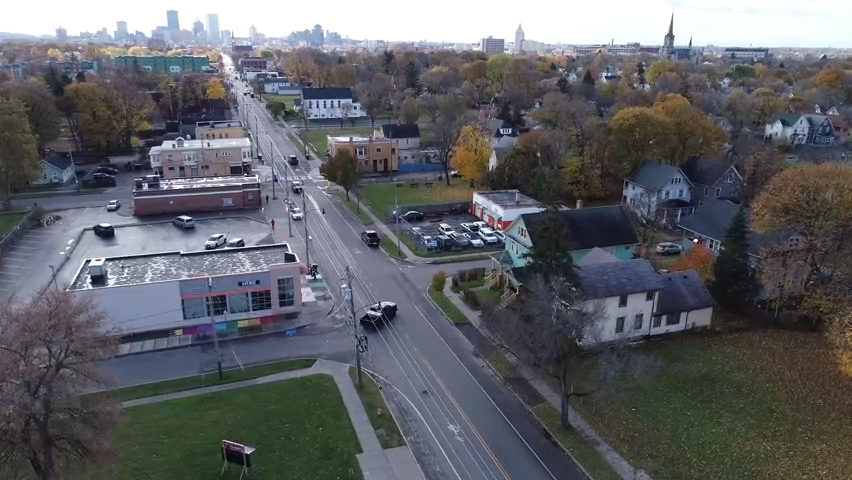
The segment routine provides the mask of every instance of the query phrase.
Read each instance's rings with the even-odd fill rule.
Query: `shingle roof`
[[[638,240],[630,218],[621,205],[605,206],[563,210],[559,212],[561,221],[565,223],[565,229],[574,250],[580,250],[637,244]],[[534,246],[536,234],[544,224],[547,213],[522,214],[524,225]]]
[[[581,266],[578,271],[586,299],[592,300],[651,291],[663,290],[664,285],[663,280],[647,259],[635,259],[616,262],[595,263]]]
[[[590,251],[578,262],[578,266],[581,266],[602,263],[617,262],[619,261],[614,255],[601,249],[596,247]]]
[[[64,171],[73,165],[73,161],[68,154],[52,152],[45,155],[44,161],[60,171]]]
[[[680,167],[681,170],[691,183],[706,186],[712,186],[723,176],[730,166],[720,161],[697,157],[693,157],[686,160]]]
[[[770,118],[769,124],[773,124],[777,121],[780,121],[782,125],[788,127],[794,125],[798,121],[801,116],[796,114],[777,114]]]
[[[694,270],[667,273],[661,276],[663,283],[663,288],[659,296],[655,314],[662,315],[673,313],[687,312],[715,306],[716,303],[705,284]]]
[[[628,179],[630,181],[636,184],[652,190],[657,191],[680,171],[677,167],[666,165],[653,161],[644,161]]]
[[[302,98],[305,100],[329,100],[333,99],[338,100],[353,100],[353,92],[348,88],[342,88],[334,87],[332,88],[302,88]]]
[[[418,124],[400,124],[392,125],[384,124],[381,126],[383,135],[387,138],[397,139],[408,138],[421,138],[420,130]]]
[[[691,214],[680,221],[679,226],[681,228],[721,242],[725,239],[727,231],[740,206],[727,200],[717,199],[708,199]],[[766,237],[751,231],[748,236],[749,244],[748,253],[759,257],[761,247],[766,241]],[[751,214],[747,212],[747,219]]]

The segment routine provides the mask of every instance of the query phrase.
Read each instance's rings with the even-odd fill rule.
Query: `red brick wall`
[[[229,193],[198,195],[174,196],[142,196],[134,198],[134,212],[136,216],[145,216],[174,213],[179,214],[208,211],[223,211],[262,208],[262,196],[260,190],[251,190],[238,193]],[[223,199],[230,198],[234,201],[232,206],[225,206]]]

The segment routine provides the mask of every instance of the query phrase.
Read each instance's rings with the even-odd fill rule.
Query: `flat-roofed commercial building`
[[[171,252],[118,257],[86,259],[80,267],[68,290],[75,296],[93,300],[108,316],[107,326],[113,334],[122,336],[137,333],[181,329],[183,335],[213,321],[217,324],[236,320],[261,324],[274,321],[275,317],[296,314],[302,310],[305,268],[286,243],[209,251]]]
[[[230,139],[239,138],[246,138],[245,131],[242,121],[238,120],[224,120],[220,121],[212,121],[196,122],[195,137],[198,140]]]
[[[251,140],[247,138],[198,139],[194,140],[179,137],[174,140],[164,141],[162,145],[150,149],[149,158],[154,172],[163,178],[169,179],[193,177],[214,177],[232,175],[241,175],[251,170],[252,152]]]
[[[139,216],[146,216],[176,213],[180,214],[191,212],[254,209],[262,207],[260,179],[256,176],[242,176],[174,179],[168,180],[157,180],[155,176],[137,179],[133,195],[134,215]]]
[[[328,136],[327,142],[328,156],[333,157],[340,151],[348,151],[357,160],[359,170],[363,173],[394,172],[399,170],[399,157],[396,145],[392,139],[380,138],[372,136]]]

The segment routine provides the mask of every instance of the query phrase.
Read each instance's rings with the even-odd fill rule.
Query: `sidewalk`
[[[382,449],[359,395],[348,374],[349,365],[320,359],[311,368],[280,373],[254,379],[150,397],[131,400],[122,403],[122,408],[153,404],[165,401],[230,390],[251,386],[265,384],[313,375],[328,375],[333,376],[363,451],[357,457],[365,480],[419,480],[425,478],[409,448],[404,446],[386,450]]]
[[[572,427],[594,448],[623,480],[653,480],[643,470],[635,468],[623,457],[603,440],[590,424],[583,419],[577,411],[569,406],[569,421]],[[501,351],[500,354],[505,356],[526,382],[531,387],[544,399],[558,410],[561,410],[561,403],[560,394],[553,389],[538,373],[526,366],[521,364],[511,355]],[[451,282],[449,277],[445,283],[444,294],[470,321],[473,326],[483,335],[490,339],[491,335],[482,323],[479,312],[472,309],[462,300],[461,296],[450,289]],[[536,405],[527,405],[531,408]]]

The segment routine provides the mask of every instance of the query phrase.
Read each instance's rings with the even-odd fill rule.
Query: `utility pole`
[[[285,192],[285,199],[290,200],[291,196],[292,187],[289,180],[289,166],[285,164],[284,168],[285,174],[285,186],[284,184]],[[289,236],[293,238],[292,222],[292,218],[289,212],[291,205],[288,200],[287,206],[288,214],[288,226]],[[303,212],[303,218],[307,215]],[[290,191],[285,190],[290,188]]]
[[[272,188],[273,200],[276,200],[276,190],[277,176],[274,162],[275,158],[273,154],[273,143],[270,137],[270,149],[268,153],[269,158],[272,170]]]
[[[212,301],[212,278],[208,276],[208,290],[207,305],[210,310],[210,324],[213,331],[214,347],[217,360],[217,364],[219,379],[223,379],[223,375],[221,355],[218,338],[218,334],[215,323],[214,312]]]
[[[302,212],[305,234],[304,236],[306,244],[306,265],[310,270],[310,239],[308,231],[308,218],[306,206],[306,193],[303,185],[301,194],[303,199]]]
[[[358,389],[363,387],[363,379],[361,361],[361,338],[360,338],[354,300],[354,291],[352,287],[352,274],[348,264],[345,268],[346,281],[349,297],[349,302],[350,314],[352,319],[355,336],[355,350],[356,360],[357,382]]]

